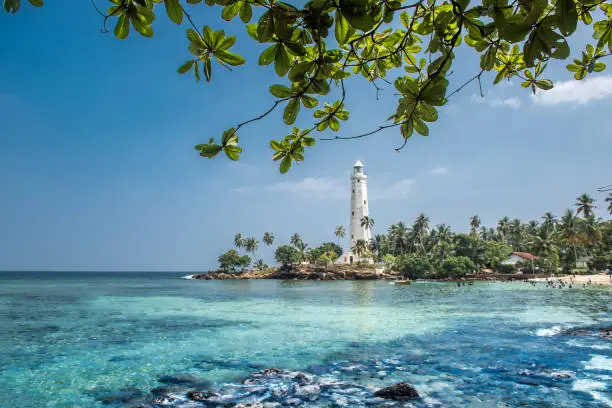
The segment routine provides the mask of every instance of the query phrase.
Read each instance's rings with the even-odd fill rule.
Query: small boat
[[[404,285],[410,285],[412,282],[412,280],[395,280],[394,282],[393,280],[393,284]]]

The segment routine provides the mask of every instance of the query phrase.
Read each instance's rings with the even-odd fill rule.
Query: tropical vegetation
[[[525,272],[543,271],[553,273],[560,270],[571,271],[585,270],[584,266],[600,270],[612,267],[612,220],[603,220],[596,217],[594,211],[597,207],[597,201],[586,193],[576,198],[575,209],[567,209],[560,218],[547,211],[539,220],[524,221],[503,216],[493,227],[485,226],[478,215],[473,215],[468,219],[469,233],[453,232],[447,224],[433,225],[425,214],[419,214],[411,224],[399,222],[390,226],[385,233],[375,233],[369,243],[361,239],[356,240],[350,251],[360,259],[372,259],[407,278],[456,278],[488,268],[501,273],[516,272],[516,266],[501,263],[514,252],[526,252],[535,255],[537,259],[524,265]],[[333,263],[345,252],[339,244],[340,238],[345,236],[344,226],[338,226],[333,230],[338,242],[325,242],[311,249],[298,232],[289,237],[289,245],[282,245],[277,248],[275,254],[276,261],[286,266],[301,263]],[[256,239],[237,233],[234,237],[235,248],[255,257],[259,244]],[[274,234],[266,231],[262,240],[269,247],[274,243]],[[361,221],[362,227],[372,228],[375,224],[373,218],[365,217]],[[262,259],[255,261],[255,269],[262,270],[268,268]],[[612,202],[609,194],[605,202]]]
[[[178,69],[178,73],[193,75],[197,82],[203,75],[208,83],[213,79],[213,71],[220,69],[230,70],[245,63],[245,59],[235,52],[236,37],[225,33],[220,24],[233,33],[242,23],[248,36],[254,40],[259,53],[258,65],[272,67],[280,80],[268,89],[275,99],[252,118],[235,123],[216,139],[204,133],[201,137],[209,142],[194,146],[201,156],[211,158],[222,152],[231,160],[238,160],[242,152],[238,132],[278,110],[283,109],[282,120],[288,126],[287,136],[270,140],[272,160],[279,162],[281,173],[287,172],[293,163],[303,161],[306,149],[314,145],[316,132],[338,132],[349,116],[350,89],[345,82],[349,77],[358,76],[371,83],[378,94],[381,89],[394,87],[387,93],[397,95],[397,106],[388,116],[388,121],[360,134],[322,135],[319,140],[355,139],[370,136],[386,129],[397,128],[401,150],[413,133],[429,136],[431,123],[437,121],[440,108],[470,83],[482,92],[482,82],[490,78],[496,83],[513,78],[520,79],[522,87],[534,93],[549,90],[555,85],[545,75],[549,63],[570,59],[571,51],[568,39],[576,37],[582,45],[566,68],[578,81],[607,67],[602,60],[612,52],[612,3],[604,0],[379,0],[318,0],[290,3],[273,0],[91,0],[92,5],[99,14],[103,33],[112,31],[118,39],[125,39],[134,31],[145,37],[152,37],[158,15],[166,15],[174,24],[186,24],[185,54],[190,56]],[[479,65],[473,74],[458,79],[455,61],[471,61],[466,47],[479,56]],[[210,13],[201,13],[201,7],[213,6],[223,19],[234,23],[214,22],[215,28],[196,23],[197,16],[205,16],[211,22]],[[13,14],[20,9],[22,0],[3,0],[4,11]],[[301,129],[293,126],[305,110],[313,117],[310,124]],[[44,0],[28,0],[31,5],[42,7]]]

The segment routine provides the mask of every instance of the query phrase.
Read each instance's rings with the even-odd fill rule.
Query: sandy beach
[[[581,284],[588,284],[589,280],[593,285],[605,284],[603,285],[608,285],[612,284],[612,280],[611,280],[609,275],[605,274],[595,274],[591,275],[569,275],[557,278],[566,282],[571,282]]]

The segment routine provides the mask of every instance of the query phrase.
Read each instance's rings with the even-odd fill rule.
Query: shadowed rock
[[[211,398],[218,397],[219,395],[215,393],[211,392],[189,391],[186,395],[188,399],[201,402],[202,401],[206,401]]]
[[[384,398],[388,399],[399,400],[411,400],[420,398],[417,390],[411,385],[405,382],[401,382],[391,386],[381,389],[375,392],[375,396]]]

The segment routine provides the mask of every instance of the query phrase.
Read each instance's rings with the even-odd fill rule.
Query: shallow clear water
[[[568,336],[558,332],[570,326],[612,326],[612,287],[554,289],[522,283],[482,283],[461,287],[440,283],[416,283],[410,286],[395,286],[382,281],[301,282],[265,281],[190,281],[178,279],[181,274],[65,273],[2,273],[0,283],[0,407],[104,407],[104,394],[140,390],[146,395],[165,374],[187,373],[214,383],[214,387],[241,380],[253,372],[269,366],[345,377],[373,389],[399,381],[412,382],[425,398],[415,406],[476,407],[599,407],[612,406],[612,342],[595,335]],[[549,374],[566,372],[562,379]],[[383,361],[392,361],[382,371]]]

